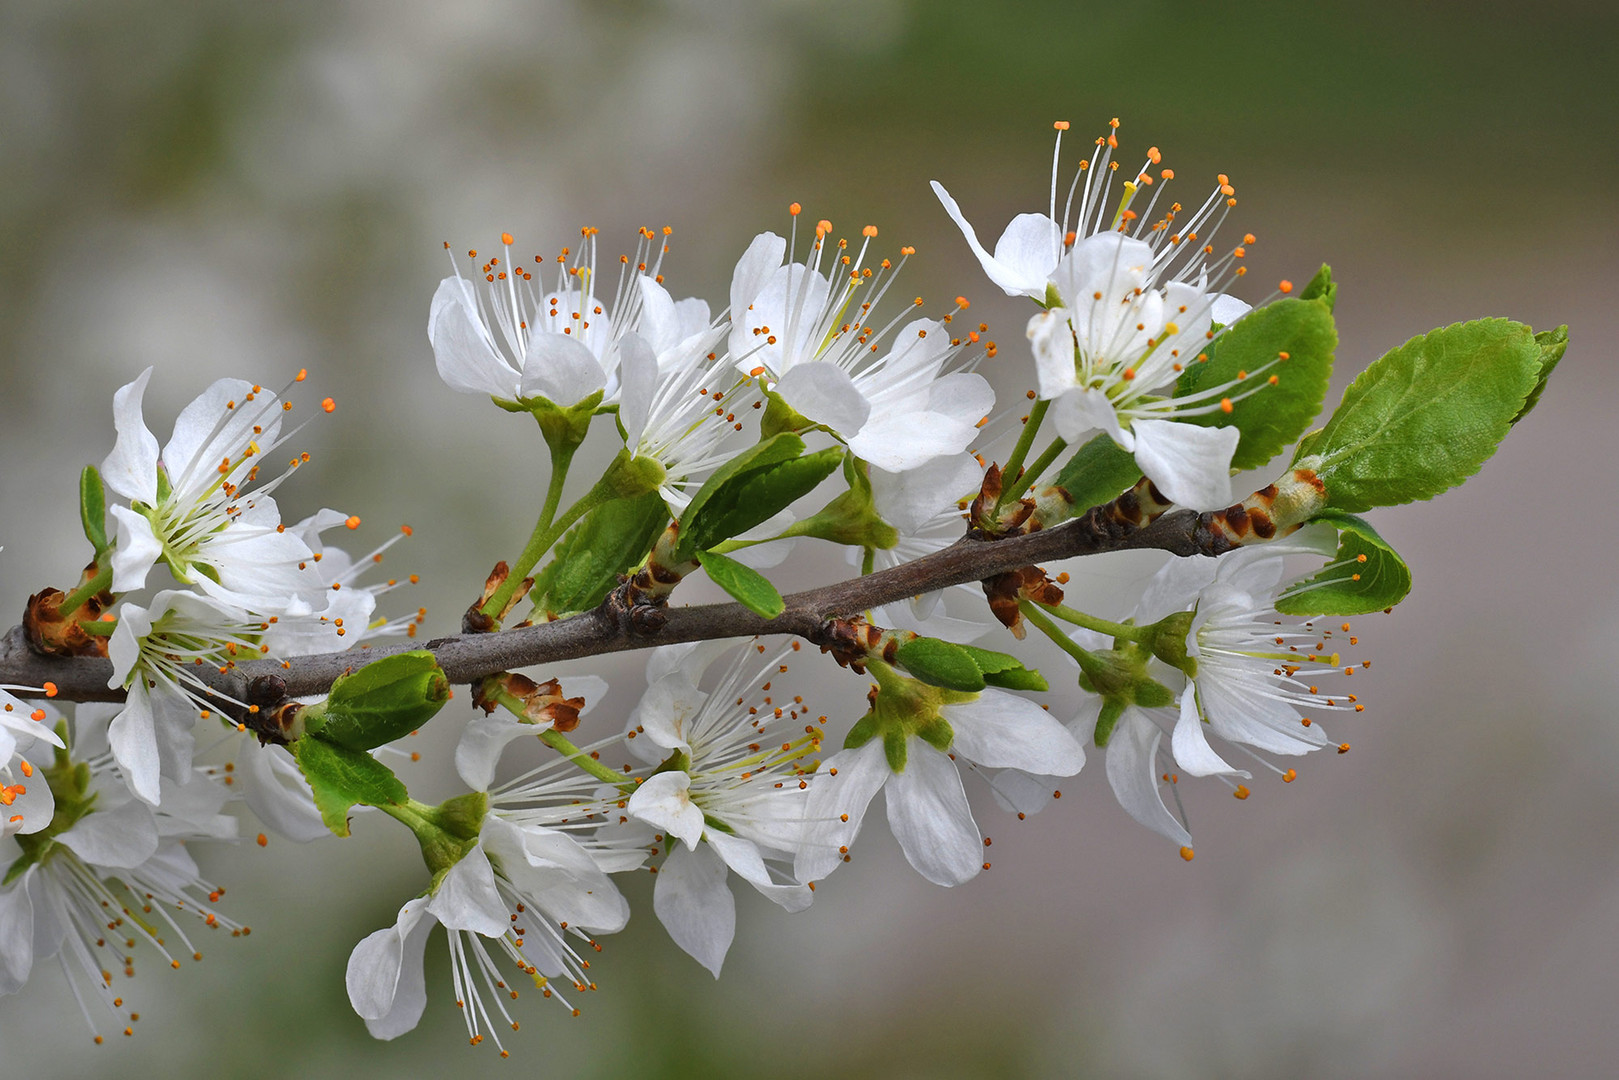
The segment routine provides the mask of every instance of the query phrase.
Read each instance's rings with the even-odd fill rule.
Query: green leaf
[[[1324,264],[1299,294],[1300,300],[1319,300],[1324,303],[1330,313],[1335,309],[1336,285],[1329,266]]]
[[[1258,468],[1294,442],[1321,410],[1330,379],[1337,336],[1329,302],[1324,298],[1302,299],[1286,298],[1248,313],[1212,342],[1204,354],[1208,360],[1189,363],[1176,384],[1175,394],[1178,398],[1236,381],[1227,395],[1233,399],[1231,413],[1217,411],[1183,418],[1200,426],[1235,426],[1242,434],[1231,464],[1234,469]],[[1275,385],[1264,385],[1274,376]],[[1249,381],[1237,381],[1244,373]]]
[[[1321,615],[1358,615],[1386,609],[1396,604],[1410,592],[1412,577],[1406,564],[1367,522],[1354,515],[1328,510],[1312,520],[1328,522],[1340,530],[1340,545],[1334,561],[1313,577],[1289,587],[1276,601],[1276,609],[1282,613],[1305,617]]]
[[[751,448],[724,465],[704,484],[682,515],[679,541],[675,553],[677,561],[691,560],[698,551],[709,549],[765,521],[803,495],[807,494],[840,465],[843,455],[842,447],[833,447],[811,454],[803,454],[804,440],[791,433],[781,433]]]
[[[304,710],[306,729],[332,744],[356,750],[368,750],[408,735],[431,719],[449,699],[450,686],[431,651],[417,650],[385,657],[335,680],[325,703]]]
[[[558,541],[552,558],[538,574],[533,591],[535,610],[554,615],[590,610],[600,604],[622,574],[637,566],[651,549],[670,518],[658,492],[648,492],[635,498],[611,500],[593,511]]]
[[[81,518],[84,534],[98,555],[107,550],[109,546],[105,523],[106,508],[104,486],[98,471],[93,465],[86,465],[80,475],[80,486]]]
[[[899,647],[894,659],[920,682],[960,692],[978,692],[991,685],[1009,689],[1045,691],[1049,686],[1037,670],[1027,669],[1019,659],[1007,654],[928,637],[918,637]]]
[[[1542,349],[1527,326],[1503,319],[1485,319],[1441,328],[1411,340],[1374,362],[1351,384],[1327,425],[1300,448],[1309,454],[1295,458],[1296,465],[1314,470],[1324,483],[1329,507],[1350,512],[1430,498],[1466,480],[1489,458],[1534,389],[1542,369]]]
[[[1535,334],[1535,340],[1541,351],[1541,359],[1538,378],[1535,386],[1526,399],[1524,405],[1511,422],[1515,424],[1534,408],[1538,402],[1550,375],[1562,358],[1568,343],[1568,328],[1566,324],[1553,330],[1543,331]]]
[[[1131,453],[1122,449],[1108,435],[1098,435],[1080,447],[1059,472],[1054,484],[1067,496],[1075,514],[1109,502],[1138,482],[1142,475]]]
[[[713,581],[748,609],[766,618],[772,618],[781,614],[785,607],[783,599],[771,582],[755,570],[725,555],[710,551],[699,551],[696,557]]]
[[[405,786],[389,769],[363,751],[334,744],[317,735],[307,735],[292,743],[289,748],[313,792],[315,804],[327,826],[339,837],[349,836],[348,813],[355,804],[378,806],[404,804],[409,797]]]

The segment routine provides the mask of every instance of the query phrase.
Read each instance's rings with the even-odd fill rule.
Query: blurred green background
[[[926,885],[878,831],[800,917],[739,894],[739,938],[719,983],[667,943],[638,879],[630,930],[608,941],[580,1020],[525,996],[511,1063],[465,1045],[438,938],[429,953],[429,1009],[419,1030],[391,1044],[372,1043],[342,992],[347,951],[422,884],[418,859],[404,831],[366,818],[352,839],[205,855],[251,938],[218,943],[178,974],[145,964],[138,1036],[93,1047],[57,972],[0,1003],[0,1070],[9,1075],[410,1076],[488,1068],[580,1076],[1589,1076],[1610,1074],[1619,1051],[1619,826],[1611,809],[1619,792],[1619,585],[1614,575],[1619,236],[1615,185],[1619,12],[1608,2],[1190,3],[748,2],[181,3],[8,0],[0,20],[0,603],[73,578],[83,556],[73,501],[77,471],[109,450],[112,390],[155,363],[147,414],[161,434],[176,408],[224,373],[277,385],[300,366],[340,410],[302,435],[315,463],[279,496],[289,517],[329,504],[364,516],[373,540],[410,521],[417,536],[389,565],[424,577],[395,610],[428,604],[430,631],[450,630],[490,564],[516,550],[545,470],[534,430],[438,383],[425,337],[427,302],[445,267],[440,245],[485,247],[504,229],[549,252],[592,223],[609,249],[641,224],[674,226],[669,285],[722,305],[732,263],[753,233],[787,227],[786,204],[920,248],[902,287],[937,300],[965,292],[1006,343],[993,375],[1008,401],[1030,384],[1019,305],[994,295],[926,185],[941,179],[991,238],[1014,212],[1044,207],[1052,119],[1070,119],[1082,140],[1119,115],[1126,160],[1158,144],[1191,196],[1222,171],[1238,186],[1236,228],[1256,232],[1249,299],[1328,260],[1340,281],[1340,384],[1382,351],[1436,325],[1489,314],[1572,328],[1573,346],[1545,400],[1476,479],[1433,504],[1380,512],[1376,524],[1414,565],[1417,588],[1393,616],[1359,620],[1373,664],[1365,714],[1332,730],[1356,746],[1238,804],[1211,784],[1189,792],[1199,856],[1191,865],[1116,809],[1096,761],[1059,804],[1021,824],[982,803],[995,869],[953,892]],[[615,726],[642,686],[628,660],[598,722]],[[443,766],[455,725],[423,746]],[[802,584],[846,572],[809,559]],[[1143,567],[1122,562],[1095,572],[1124,581]]]

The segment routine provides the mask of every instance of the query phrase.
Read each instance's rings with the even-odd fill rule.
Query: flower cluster
[[[390,1040],[416,1027],[430,997],[423,958],[434,926],[444,927],[451,986],[471,1043],[502,1045],[522,986],[578,1015],[605,938],[632,916],[618,875],[653,874],[652,912],[676,945],[717,978],[736,936],[738,884],[800,912],[858,844],[877,793],[906,861],[929,882],[956,887],[988,868],[980,818],[1040,811],[1097,755],[1120,805],[1193,858],[1181,777],[1212,777],[1245,800],[1257,767],[1291,783],[1290,759],[1331,746],[1322,717],[1359,712],[1349,616],[1393,607],[1411,584],[1406,566],[1359,512],[1433,495],[1467,477],[1536,399],[1567,338],[1496,320],[1450,328],[1431,351],[1372,366],[1326,425],[1308,434],[1332,371],[1334,284],[1325,268],[1295,297],[1288,283],[1254,309],[1231,295],[1254,239],[1214,246],[1236,194],[1227,176],[1191,211],[1163,194],[1174,175],[1153,147],[1138,170],[1121,172],[1116,120],[1064,189],[1059,124],[1047,211],[1016,216],[990,253],[942,185],[933,188],[996,287],[1034,301],[1027,358],[1004,359],[963,296],[929,316],[893,295],[910,247],[883,258],[874,226],[843,240],[828,221],[755,236],[735,264],[726,309],[669,292],[662,272],[671,230],[643,228],[610,282],[594,227],[553,257],[466,254],[431,298],[427,342],[445,384],[535,420],[551,457],[549,484],[527,543],[488,575],[455,640],[351,654],[354,645],[414,632],[425,612],[387,619],[377,602],[398,583],[361,581],[399,535],[358,559],[322,538],[361,521],[334,509],[284,523],[273,495],[309,458],[288,452],[290,392],[223,378],[182,409],[162,447],[143,419],[149,369],[114,395],[112,452],[81,481],[81,509],[94,556],[77,589],[35,594],[22,633],[66,673],[93,668],[121,700],[56,711],[57,684],[0,687],[0,994],[18,991],[42,960],[58,957],[96,1039],[109,1014],[128,1035],[137,1017],[116,975],[133,976],[137,951],[178,965],[201,928],[241,934],[189,852],[238,837],[237,806],[285,838],[348,837],[351,812],[370,806],[415,834],[427,873],[394,922],[359,941],[346,966],[348,998],[372,1035]],[[453,696],[449,675],[471,687],[454,758],[461,794],[420,803],[387,763]],[[1022,561],[1130,547],[1173,551],[1130,603],[1097,599],[1092,561],[1045,569]],[[522,675],[536,640],[555,644],[550,660],[649,646],[639,702],[583,671]],[[811,540],[844,547],[858,579],[785,597],[763,572]],[[1389,404],[1446,392],[1476,355],[1514,365],[1455,418]],[[563,505],[576,450],[593,438],[612,460],[586,493]],[[987,371],[1039,386],[1026,417],[1000,417]],[[1257,467],[1297,442],[1290,465],[1247,498],[1234,502],[1233,466]],[[670,596],[699,572],[738,603],[680,611]],[[1032,626],[1048,646],[1044,675],[1021,641]],[[287,697],[295,668],[322,693]]]

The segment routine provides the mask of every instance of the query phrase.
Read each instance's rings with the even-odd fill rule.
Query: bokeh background
[[[669,944],[651,914],[649,880],[628,885],[637,915],[594,967],[601,987],[577,1021],[527,994],[511,1062],[466,1047],[439,945],[429,951],[430,1007],[419,1030],[389,1045],[370,1041],[342,992],[347,951],[422,884],[412,840],[388,821],[361,819],[352,840],[211,852],[207,865],[253,933],[174,973],[146,964],[138,1035],[93,1047],[58,973],[0,1005],[0,1070],[9,1075],[408,1076],[501,1069],[569,1076],[1598,1076],[1616,1070],[1619,1008],[1619,578],[1612,572],[1619,401],[1619,217],[1614,208],[1619,14],[1600,0],[1258,4],[724,0],[197,3],[7,0],[0,16],[0,605],[73,578],[84,556],[73,499],[77,471],[109,450],[111,392],[150,364],[153,427],[224,373],[277,385],[300,366],[340,410],[303,434],[315,464],[281,494],[290,517],[328,503],[362,515],[376,540],[408,521],[417,535],[388,565],[419,572],[432,630],[452,628],[488,566],[519,546],[546,468],[534,429],[438,383],[424,334],[428,300],[452,247],[488,247],[503,229],[548,252],[595,224],[609,250],[643,224],[675,227],[667,272],[674,292],[723,299],[731,265],[754,232],[787,227],[786,204],[920,248],[904,288],[940,300],[965,292],[1006,343],[994,376],[1009,401],[1032,383],[1019,334],[1025,311],[992,291],[925,185],[940,178],[990,237],[1016,211],[1044,207],[1051,120],[1070,119],[1083,140],[1120,115],[1127,160],[1158,144],[1189,197],[1223,170],[1239,188],[1237,228],[1255,231],[1250,295],[1330,261],[1339,280],[1340,384],[1379,353],[1432,326],[1489,314],[1572,328],[1572,347],[1545,399],[1477,478],[1433,503],[1378,512],[1375,523],[1415,567],[1416,589],[1394,615],[1358,620],[1371,670],[1365,714],[1333,728],[1355,751],[1305,762],[1295,785],[1262,780],[1245,804],[1210,783],[1187,791],[1199,853],[1193,864],[1118,811],[1094,762],[1044,814],[1016,823],[983,801],[995,868],[964,888],[941,891],[915,876],[880,829],[799,917],[739,893],[740,935],[719,983]],[[435,794],[457,721],[443,719],[414,782]],[[598,716],[615,726],[642,686],[627,665]],[[796,582],[828,581],[842,563],[813,557],[795,563]],[[1124,560],[1092,570],[1098,589],[1151,568]]]

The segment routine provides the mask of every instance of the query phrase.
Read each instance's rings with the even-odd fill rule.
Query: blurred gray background
[[[638,914],[601,957],[579,1020],[525,994],[511,1063],[465,1045],[439,938],[429,951],[429,1008],[420,1029],[390,1045],[370,1041],[342,992],[347,951],[422,884],[413,841],[388,821],[362,819],[353,839],[205,854],[251,938],[213,943],[179,974],[145,963],[137,1037],[92,1046],[58,972],[0,1003],[0,1057],[5,1075],[405,1076],[487,1068],[586,1076],[1591,1076],[1612,1074],[1619,1045],[1619,722],[1619,585],[1611,568],[1619,405],[1615,153],[1619,17],[1607,2],[1331,2],[1303,5],[847,2],[198,3],[8,0],[0,14],[0,600],[16,614],[32,590],[71,583],[85,555],[73,502],[77,471],[109,450],[111,392],[153,364],[147,416],[163,436],[174,411],[220,374],[279,384],[302,366],[340,408],[299,437],[315,461],[280,497],[289,518],[329,504],[363,516],[373,542],[408,521],[417,534],[387,565],[424,578],[394,609],[428,605],[430,631],[452,629],[488,566],[521,546],[546,470],[534,427],[444,388],[433,373],[424,322],[447,242],[464,251],[512,231],[524,250],[551,252],[591,223],[613,255],[640,224],[674,226],[668,284],[722,305],[732,263],[754,232],[787,227],[786,205],[920,249],[901,288],[940,301],[965,292],[1005,345],[991,373],[1009,401],[1033,383],[1020,333],[1026,310],[992,292],[926,185],[940,178],[990,238],[1015,211],[1044,207],[1052,119],[1068,119],[1083,140],[1120,115],[1126,160],[1158,144],[1189,198],[1223,170],[1239,188],[1235,228],[1256,233],[1249,299],[1328,260],[1340,281],[1340,385],[1382,351],[1437,325],[1488,314],[1571,328],[1573,346],[1542,404],[1472,482],[1434,502],[1374,515],[1416,572],[1415,592],[1393,615],[1361,618],[1367,712],[1331,728],[1354,752],[1305,761],[1291,787],[1262,778],[1245,804],[1211,784],[1187,787],[1199,855],[1191,865],[1115,807],[1097,761],[1046,812],[1019,823],[981,802],[995,868],[963,889],[939,890],[918,879],[880,831],[798,917],[739,894],[739,938],[719,983],[666,942],[642,878],[627,885]],[[438,797],[456,720],[424,737],[416,788]],[[642,686],[626,663],[596,723],[615,728]],[[790,584],[831,580],[841,561],[808,559]],[[1097,569],[1096,581],[1143,572],[1123,562]]]

